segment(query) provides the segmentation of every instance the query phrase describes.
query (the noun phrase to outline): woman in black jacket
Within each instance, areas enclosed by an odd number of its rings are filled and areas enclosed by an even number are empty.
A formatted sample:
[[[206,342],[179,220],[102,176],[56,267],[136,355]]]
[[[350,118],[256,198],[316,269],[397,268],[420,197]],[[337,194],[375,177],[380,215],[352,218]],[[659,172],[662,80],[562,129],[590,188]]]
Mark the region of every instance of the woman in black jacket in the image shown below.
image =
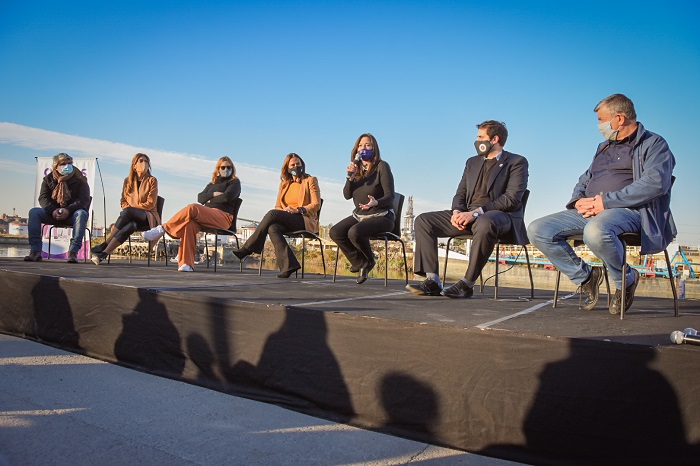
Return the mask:
[[[351,152],[350,163],[347,169],[347,179],[343,192],[345,199],[352,198],[355,205],[352,215],[342,220],[331,228],[330,235],[351,264],[351,272],[360,272],[356,282],[361,285],[367,278],[369,273],[375,265],[374,255],[369,240],[370,236],[393,229],[395,218],[393,209],[394,195],[394,180],[389,164],[381,159],[378,143],[372,134],[366,133],[359,136]]]

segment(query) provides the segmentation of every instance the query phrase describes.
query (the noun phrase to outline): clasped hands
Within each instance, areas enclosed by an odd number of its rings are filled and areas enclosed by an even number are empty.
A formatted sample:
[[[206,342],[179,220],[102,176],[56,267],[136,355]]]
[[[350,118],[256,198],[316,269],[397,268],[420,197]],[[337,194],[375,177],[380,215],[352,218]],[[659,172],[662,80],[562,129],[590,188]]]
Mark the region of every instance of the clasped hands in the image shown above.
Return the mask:
[[[576,201],[575,205],[574,205],[578,212],[580,214],[585,218],[589,218],[595,216],[604,210],[602,195],[597,195],[591,198],[582,198]]]
[[[52,213],[52,215],[55,219],[60,221],[68,218],[70,214],[69,210],[66,208],[58,208],[60,209],[55,209]]]
[[[456,228],[460,230],[465,230],[469,224],[476,220],[477,217],[474,216],[474,211],[461,212],[454,210],[451,217],[451,224]]]

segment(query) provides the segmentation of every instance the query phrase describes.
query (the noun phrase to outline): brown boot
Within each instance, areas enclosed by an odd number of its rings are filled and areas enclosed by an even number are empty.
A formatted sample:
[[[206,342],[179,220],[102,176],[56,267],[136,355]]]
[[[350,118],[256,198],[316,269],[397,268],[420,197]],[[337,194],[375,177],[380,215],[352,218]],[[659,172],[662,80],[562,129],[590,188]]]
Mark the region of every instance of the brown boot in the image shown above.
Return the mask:
[[[42,256],[40,251],[31,250],[29,255],[28,255],[24,257],[24,261],[35,262],[43,261],[42,260]]]

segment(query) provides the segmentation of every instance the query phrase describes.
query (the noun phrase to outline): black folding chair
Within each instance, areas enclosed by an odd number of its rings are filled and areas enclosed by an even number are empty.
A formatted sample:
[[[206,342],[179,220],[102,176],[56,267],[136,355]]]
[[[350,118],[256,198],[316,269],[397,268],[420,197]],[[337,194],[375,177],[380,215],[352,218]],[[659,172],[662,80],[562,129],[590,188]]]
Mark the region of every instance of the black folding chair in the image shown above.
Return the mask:
[[[302,280],[304,277],[305,263],[306,241],[308,239],[318,241],[319,247],[321,251],[323,267],[323,276],[326,277],[326,268],[325,259],[322,240],[317,234],[307,230],[298,230],[283,234],[289,238],[302,238],[302,251],[301,260]],[[259,275],[262,275],[262,266],[264,257],[264,249],[260,256]],[[320,215],[323,204],[323,199],[321,199],[318,215],[320,220]],[[298,277],[298,272],[294,275]]]
[[[500,245],[517,245],[522,246],[525,254],[530,283],[531,299],[534,299],[534,283],[531,270],[531,266],[527,249],[527,244],[516,244],[514,238],[507,237],[505,238],[499,238],[496,244],[494,287],[495,287],[494,295],[494,299],[498,299],[499,262]],[[446,276],[449,252],[449,247],[451,242],[454,238],[467,239],[472,239],[474,235],[468,234],[448,238],[444,265],[443,270],[443,283],[446,279]],[[526,189],[523,195],[522,202],[524,215],[530,191]],[[480,290],[483,294],[483,278],[480,273]]]
[[[370,237],[370,240],[375,240],[384,241],[385,247],[385,287],[388,286],[388,271],[389,267],[388,260],[388,241],[396,241],[401,243],[402,248],[405,273],[405,281],[408,285],[408,276],[405,243],[401,237],[401,221],[402,209],[405,197],[404,195],[395,192],[393,205],[393,209],[395,213],[395,221],[392,231],[382,232]],[[336,280],[338,261],[340,250],[338,249],[336,256],[333,278],[334,283]]]
[[[236,245],[237,249],[240,249],[239,239],[236,233],[237,228],[236,224],[237,224],[238,213],[243,200],[239,198],[234,201],[233,210],[233,219],[229,229],[213,228],[202,228],[201,231],[205,233],[205,251],[207,259],[207,268],[209,268],[210,259],[208,247],[207,234],[214,234],[215,238],[214,244],[215,254],[218,253],[218,235],[227,236],[233,236],[236,241]],[[216,274],[217,268],[217,258],[214,258],[214,271]],[[240,271],[243,272],[243,262],[240,260]]]

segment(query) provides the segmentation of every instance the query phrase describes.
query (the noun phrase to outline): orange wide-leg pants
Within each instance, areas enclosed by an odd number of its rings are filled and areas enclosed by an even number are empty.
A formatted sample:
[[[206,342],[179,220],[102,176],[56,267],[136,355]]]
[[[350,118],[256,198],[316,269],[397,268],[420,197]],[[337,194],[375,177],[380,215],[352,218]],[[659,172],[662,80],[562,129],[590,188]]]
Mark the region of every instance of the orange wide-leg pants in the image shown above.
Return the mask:
[[[197,234],[201,231],[202,227],[209,228],[220,228],[229,229],[233,220],[233,215],[218,209],[198,204],[190,204],[179,211],[167,222],[162,225],[165,231],[172,237],[179,238],[180,242],[178,257],[178,267],[186,264],[193,268],[197,241]]]

